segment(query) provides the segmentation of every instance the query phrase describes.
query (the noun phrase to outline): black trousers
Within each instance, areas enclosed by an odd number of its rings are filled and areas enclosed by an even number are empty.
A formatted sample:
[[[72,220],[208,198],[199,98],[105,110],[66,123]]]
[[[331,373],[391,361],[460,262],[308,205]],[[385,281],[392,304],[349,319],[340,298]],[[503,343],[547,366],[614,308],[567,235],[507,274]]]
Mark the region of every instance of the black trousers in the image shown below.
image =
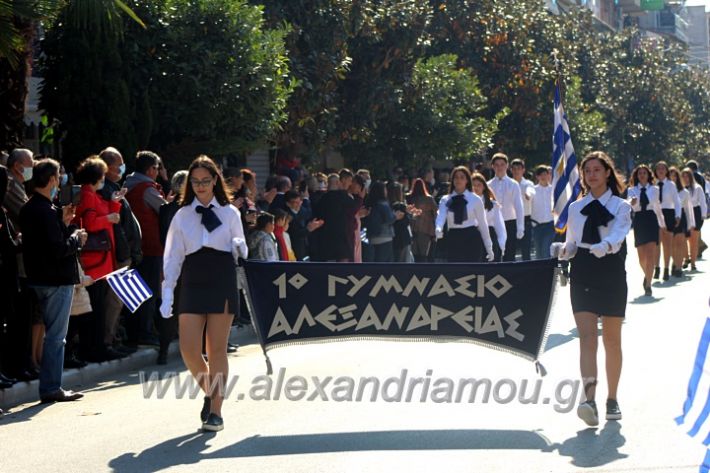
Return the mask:
[[[531,261],[532,231],[532,222],[530,216],[525,216],[524,221],[524,229],[525,233],[523,237],[519,242],[518,246],[521,252],[523,262],[524,261]]]
[[[507,236],[504,255],[503,256],[503,262],[510,262],[515,261],[516,257],[517,244],[517,240],[516,236],[517,232],[517,227],[516,220],[506,220],[505,225]]]
[[[80,322],[79,333],[81,357],[88,361],[101,360],[105,354],[106,348],[104,341],[105,335],[105,327],[106,309],[105,304],[107,292],[109,288],[106,280],[101,280],[86,288],[89,295],[92,311],[90,316]]]
[[[20,280],[20,291],[16,290],[17,284],[13,276],[4,279],[3,292],[10,297],[4,298],[2,311],[5,324],[5,332],[0,325],[2,336],[0,354],[2,358],[2,368],[5,373],[11,375],[17,375],[28,369],[30,365],[31,353],[32,322],[33,306],[32,291],[28,288],[24,279]]]

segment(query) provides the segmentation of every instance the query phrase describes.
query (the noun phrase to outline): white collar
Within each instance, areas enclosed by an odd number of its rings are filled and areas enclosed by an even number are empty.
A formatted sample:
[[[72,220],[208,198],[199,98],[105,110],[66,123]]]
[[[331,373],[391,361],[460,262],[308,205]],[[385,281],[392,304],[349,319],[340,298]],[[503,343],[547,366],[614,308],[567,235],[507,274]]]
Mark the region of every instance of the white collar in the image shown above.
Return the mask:
[[[597,199],[592,196],[591,192],[586,195],[583,199],[585,204],[588,203],[593,200],[598,200],[602,205],[606,206],[606,205],[611,198],[612,194],[613,196],[611,189],[606,189],[608,190]]]
[[[191,205],[192,208],[195,209],[199,206],[202,206],[202,203],[195,197]],[[211,205],[217,208],[221,206],[216,199],[217,198],[213,196],[213,198],[210,202],[207,207]]]

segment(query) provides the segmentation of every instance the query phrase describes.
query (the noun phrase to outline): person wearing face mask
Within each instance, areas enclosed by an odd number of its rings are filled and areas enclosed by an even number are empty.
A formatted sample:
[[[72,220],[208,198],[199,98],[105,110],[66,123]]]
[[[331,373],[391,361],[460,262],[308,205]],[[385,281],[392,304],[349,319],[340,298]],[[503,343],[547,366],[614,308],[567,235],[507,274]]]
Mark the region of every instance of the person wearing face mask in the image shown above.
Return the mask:
[[[87,288],[93,310],[85,336],[80,345],[81,358],[90,362],[100,362],[120,358],[124,356],[105,343],[105,320],[107,293],[109,289],[107,282],[101,278],[116,270],[116,242],[114,234],[114,225],[120,222],[120,200],[124,195],[120,192],[116,192],[109,201],[102,198],[99,192],[105,187],[106,173],[109,167],[97,156],[91,156],[80,164],[76,174],[76,181],[81,187],[79,202],[76,209],[75,223],[85,229],[90,235],[89,242],[81,253],[81,263],[86,274],[97,282]]]
[[[104,200],[111,201],[116,194],[120,195],[119,201],[120,209],[119,213],[120,221],[113,225],[115,244],[116,268],[135,267],[140,264],[143,256],[141,245],[141,230],[138,222],[125,195],[127,189],[121,187],[120,183],[126,171],[126,166],[120,152],[115,147],[109,147],[101,151],[99,157],[107,165],[104,187],[98,192]],[[116,336],[123,304],[113,291],[107,291],[106,308],[106,323],[104,340],[107,346],[113,346],[118,352],[129,353],[135,352],[136,348],[130,348],[118,343]]]
[[[88,238],[86,232],[68,224],[73,219],[72,206],[61,210],[51,204],[57,193],[60,179],[59,163],[51,159],[37,161],[34,174],[35,193],[20,212],[19,219],[23,235],[24,252],[23,257],[29,285],[34,291],[40,306],[46,331],[43,341],[43,352],[40,371],[39,394],[42,403],[72,401],[82,398],[83,394],[62,389],[65,338],[67,333],[74,285],[80,282],[76,256]]]
[[[20,211],[23,205],[29,200],[25,188],[25,184],[33,178],[33,152],[27,149],[18,148],[13,150],[10,154],[7,161],[8,175],[8,189],[2,204],[5,208],[11,221],[15,227],[20,228],[18,223]]]

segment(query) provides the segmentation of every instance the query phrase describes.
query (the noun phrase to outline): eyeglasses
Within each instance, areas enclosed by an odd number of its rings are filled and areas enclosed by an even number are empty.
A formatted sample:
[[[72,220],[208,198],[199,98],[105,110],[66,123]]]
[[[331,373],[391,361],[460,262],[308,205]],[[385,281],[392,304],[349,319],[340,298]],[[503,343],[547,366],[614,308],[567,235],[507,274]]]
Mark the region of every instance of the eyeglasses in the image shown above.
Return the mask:
[[[198,187],[206,187],[210,186],[213,182],[213,179],[206,179],[202,180],[190,179],[190,182],[193,186]]]

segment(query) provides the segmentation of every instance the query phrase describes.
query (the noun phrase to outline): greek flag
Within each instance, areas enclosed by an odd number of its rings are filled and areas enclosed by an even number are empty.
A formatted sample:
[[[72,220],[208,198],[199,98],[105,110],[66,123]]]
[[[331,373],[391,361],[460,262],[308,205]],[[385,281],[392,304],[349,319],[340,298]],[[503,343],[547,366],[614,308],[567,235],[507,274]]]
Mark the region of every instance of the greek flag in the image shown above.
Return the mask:
[[[580,183],[576,157],[570,134],[567,117],[562,104],[560,89],[560,80],[555,86],[554,109],[553,154],[552,158],[553,180],[552,185],[554,190],[553,197],[553,209],[556,220],[555,228],[558,233],[564,233],[566,229],[569,205],[576,200],[580,192]]]
[[[124,268],[106,276],[107,281],[114,292],[129,310],[133,313],[147,300],[153,296],[152,292],[145,282],[135,270]]]
[[[699,471],[703,473],[710,473],[710,358],[708,354],[710,343],[710,316],[706,321],[697,351],[693,368],[687,390],[687,397],[683,405],[682,414],[674,420],[692,437],[699,439],[708,449],[707,453]]]

